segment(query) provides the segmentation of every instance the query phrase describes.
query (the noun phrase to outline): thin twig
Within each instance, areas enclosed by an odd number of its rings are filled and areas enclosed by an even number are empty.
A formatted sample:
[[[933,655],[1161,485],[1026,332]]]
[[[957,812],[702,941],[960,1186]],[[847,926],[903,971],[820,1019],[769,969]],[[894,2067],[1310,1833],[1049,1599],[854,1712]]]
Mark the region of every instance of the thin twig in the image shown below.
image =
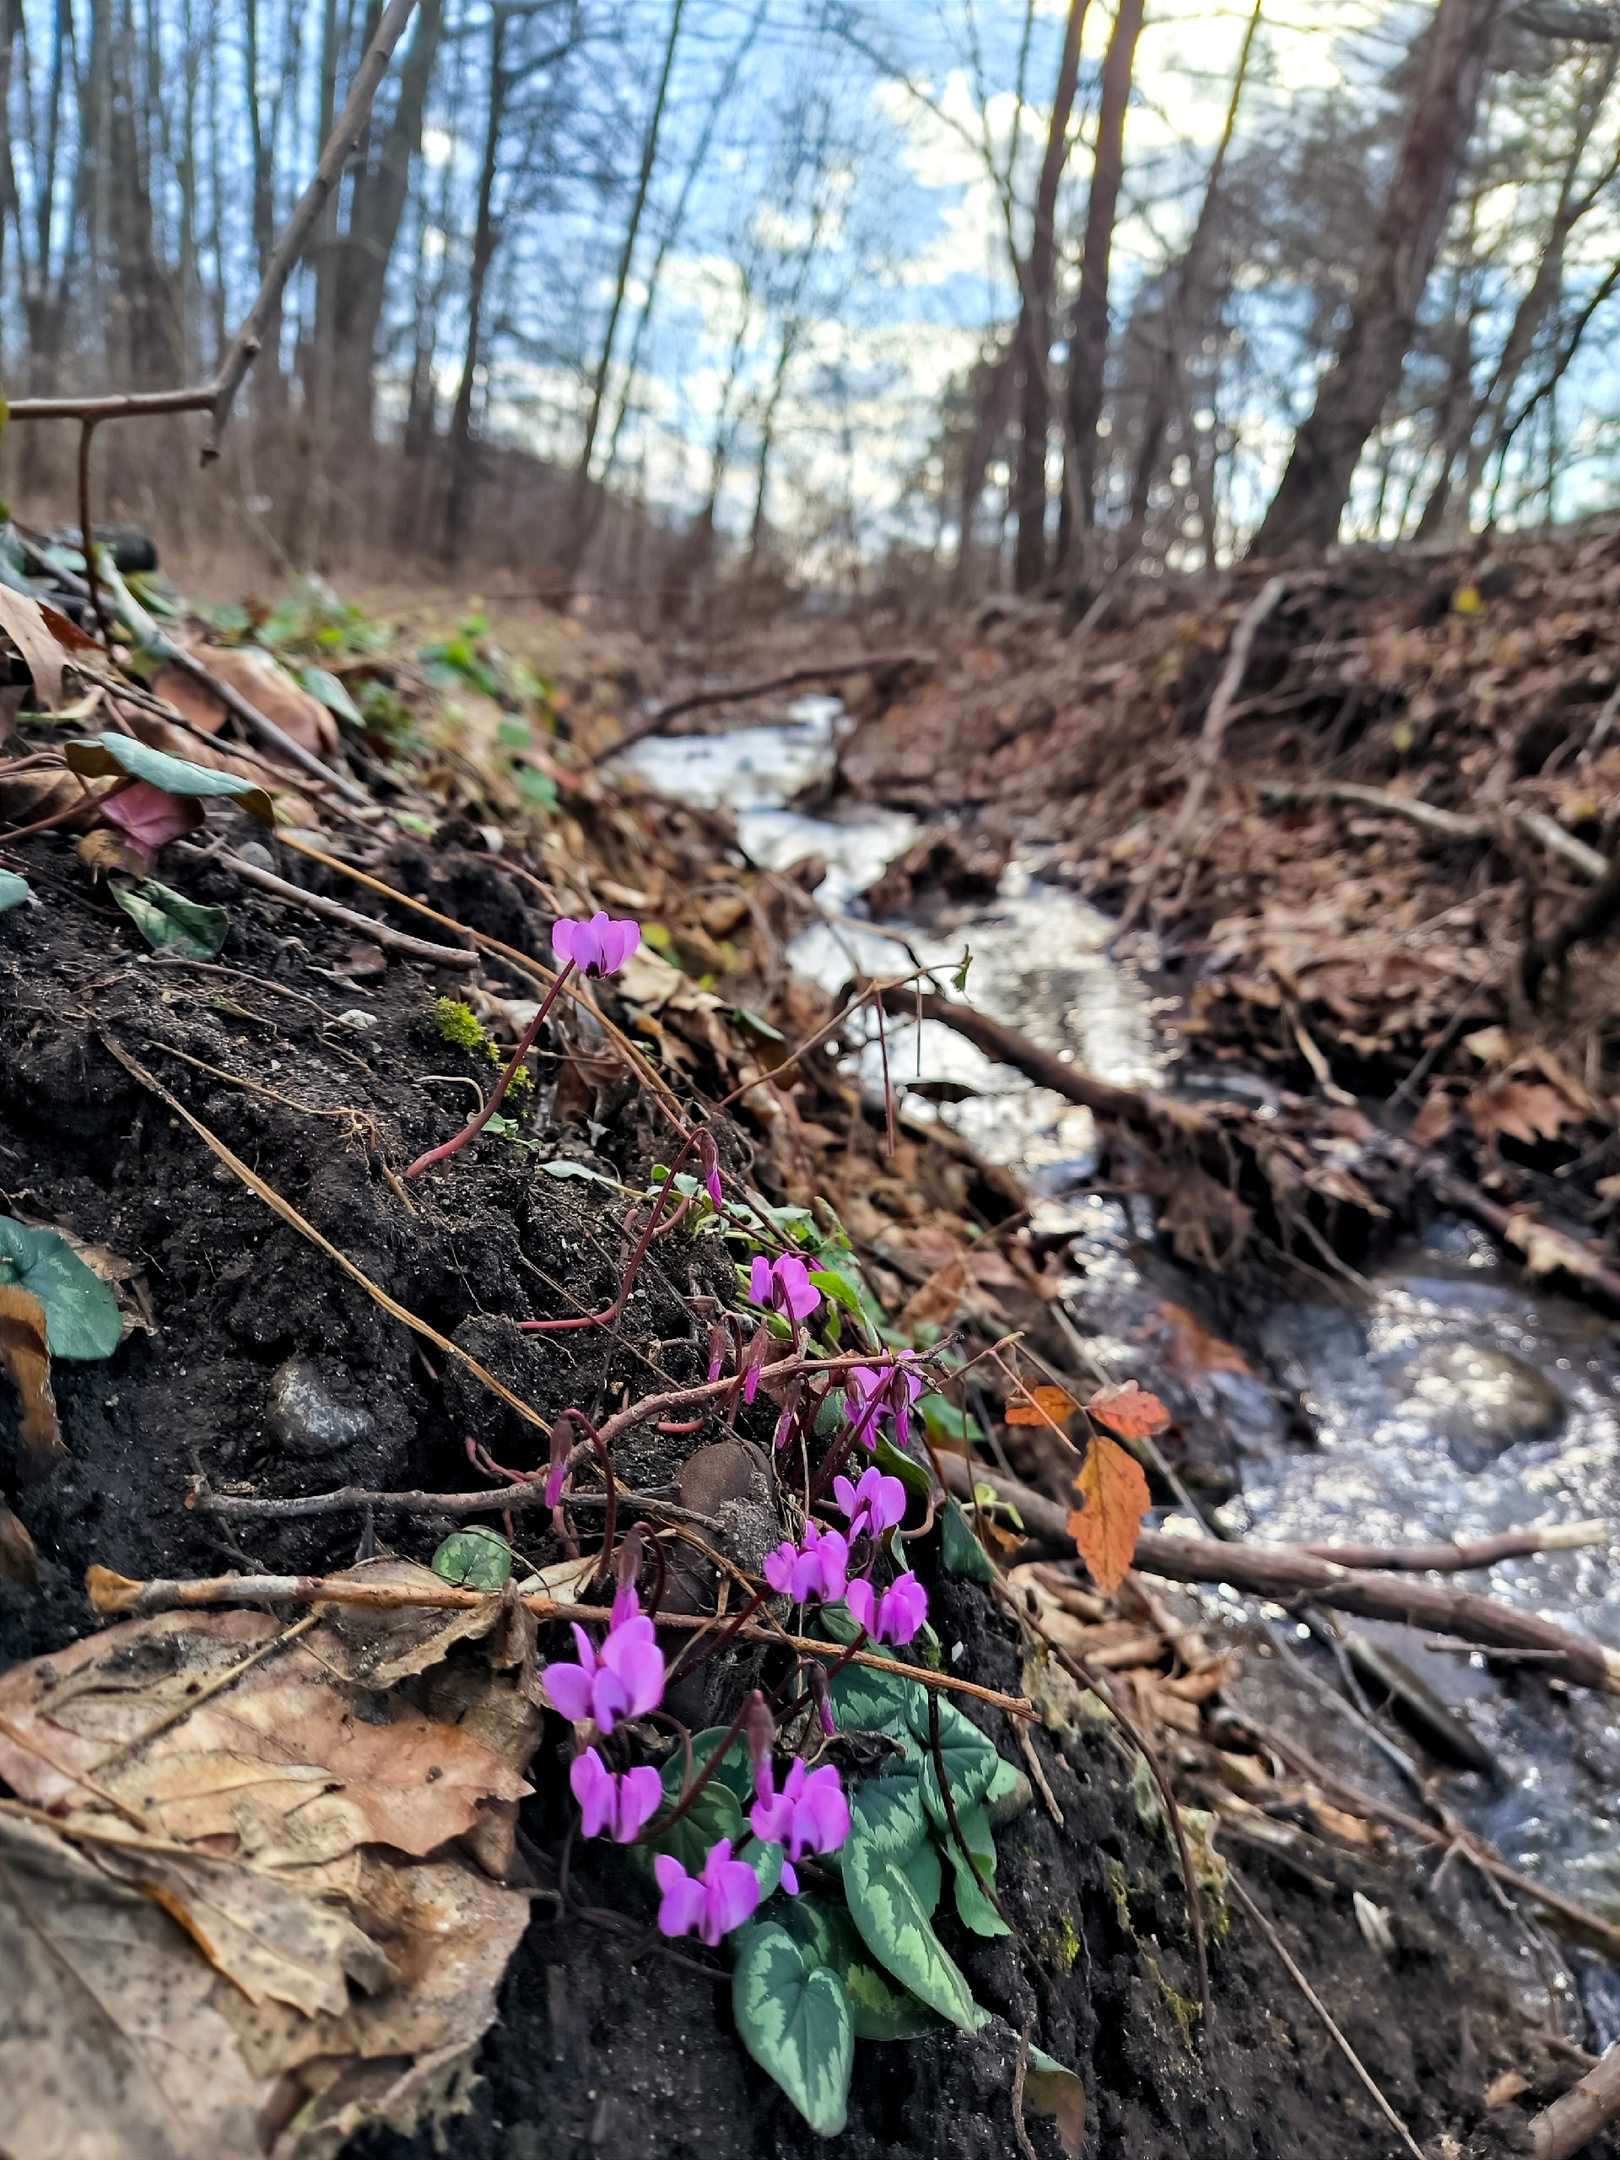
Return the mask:
[[[135,1617],[182,1609],[249,1606],[266,1603],[343,1605],[375,1610],[473,1610],[500,1604],[504,1593],[487,1593],[445,1584],[396,1584],[300,1575],[224,1576],[214,1578],[133,1580],[94,1564],[86,1573],[86,1590],[94,1610],[106,1616]],[[955,1676],[862,1650],[853,1662],[947,1693],[958,1694],[1025,1721],[1039,1721],[1034,1703]],[[607,1608],[564,1601],[538,1594],[514,1595],[514,1601],[540,1620],[601,1624],[609,1618]],[[742,1631],[745,1637],[821,1658],[829,1651],[827,1642],[751,1623]],[[713,1616],[656,1609],[649,1614],[659,1627],[691,1632],[711,1627]]]
[[[184,843],[183,852],[213,861],[242,881],[348,929],[382,949],[441,968],[469,972],[478,966],[477,951],[434,944],[357,913],[331,898],[309,891],[226,850],[213,851]]]
[[[659,708],[588,759],[589,768],[599,768],[633,746],[660,733],[677,718],[705,706],[742,701],[782,691],[877,670],[891,670],[910,665],[922,667],[934,665],[934,655],[913,651],[857,657],[849,660],[801,668],[765,681],[718,687],[687,694]]]
[[[1233,1896],[1255,1924],[1352,2069],[1358,2079],[1414,2160],[1424,2160],[1424,2155],[1405,2124],[1358,2055],[1234,1869],[1228,1869],[1228,1886]]]

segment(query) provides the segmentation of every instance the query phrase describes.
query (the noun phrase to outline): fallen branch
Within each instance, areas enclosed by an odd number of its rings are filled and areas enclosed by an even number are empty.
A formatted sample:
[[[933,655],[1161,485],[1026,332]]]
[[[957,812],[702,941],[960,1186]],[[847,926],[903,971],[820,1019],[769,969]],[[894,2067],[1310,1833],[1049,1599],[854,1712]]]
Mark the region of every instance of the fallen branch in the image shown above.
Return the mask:
[[[1566,1524],[1553,1524],[1511,1530],[1486,1538],[1395,1547],[1369,1544],[1314,1544],[1296,1548],[1309,1557],[1354,1570],[1405,1572],[1454,1572],[1488,1567],[1506,1559],[1609,1545],[1613,1534],[1609,1523],[1597,1519]]]
[[[244,882],[302,907],[308,912],[341,925],[380,948],[442,968],[469,971],[478,965],[478,954],[473,950],[438,945],[414,937],[360,914],[327,897],[308,891],[225,850],[216,852],[185,843],[182,852],[213,861]]]
[[[1601,2131],[1620,2118],[1620,2043],[1612,2045],[1592,2070],[1568,2091],[1533,2118],[1528,2126],[1531,2152],[1535,2160],[1573,2160]]]
[[[505,1596],[451,1585],[368,1583],[360,1580],[299,1575],[223,1576],[214,1578],[133,1580],[94,1564],[86,1572],[86,1591],[93,1609],[103,1616],[142,1617],[173,1610],[266,1604],[340,1605],[377,1611],[419,1609],[476,1610],[502,1605]],[[1027,1722],[1038,1722],[1039,1713],[1030,1701],[961,1678],[866,1651],[845,1652],[851,1661],[943,1692],[962,1695]],[[514,1595],[512,1600],[540,1620],[603,1623],[610,1617],[605,1607],[574,1604],[539,1594]],[[838,1648],[824,1640],[790,1635],[771,1626],[744,1621],[738,1634],[823,1659]],[[714,1616],[659,1609],[650,1614],[660,1627],[691,1632],[712,1629]]]
[[[882,995],[883,1009],[901,1018],[932,1020],[953,1030],[994,1059],[1024,1073],[1031,1080],[1102,1117],[1130,1125],[1155,1126],[1170,1118],[1194,1130],[1202,1122],[1198,1113],[1152,1092],[1126,1088],[1100,1079],[1041,1047],[1015,1028],[981,1011],[935,992],[916,992],[901,984],[886,987]]]
[[[909,665],[932,666],[934,655],[911,651],[867,656],[801,668],[765,681],[725,686],[690,693],[659,708],[590,758],[589,769],[598,768],[637,744],[660,733],[675,720],[692,711],[712,705],[742,701],[826,681],[838,680],[867,672],[895,669]]]
[[[1620,918],[1620,857],[1615,858],[1587,895],[1543,938],[1531,944],[1525,954],[1521,975],[1526,998],[1533,1001],[1546,972],[1562,969],[1573,947],[1603,934]]]
[[[1353,782],[1295,784],[1268,784],[1260,790],[1263,801],[1279,807],[1339,802],[1403,820],[1442,839],[1473,843],[1493,841],[1500,829],[1497,820],[1447,811],[1410,797]],[[1607,858],[1571,834],[1544,812],[1508,808],[1505,821],[1567,864],[1581,876],[1593,882],[1605,878],[1611,868]]]
[[[1301,1600],[1451,1635],[1486,1648],[1537,1652],[1539,1671],[1577,1686],[1620,1696],[1620,1653],[1544,1618],[1475,1593],[1344,1567],[1295,1548],[1182,1536],[1146,1530],[1139,1537],[1133,1564],[1141,1572],[1180,1582],[1224,1583],[1286,1606]],[[961,1498],[971,1499],[975,1482],[986,1483],[1019,1509],[1027,1529],[1037,1537],[1073,1550],[1066,1509],[1042,1494],[983,1465],[943,1456],[939,1465],[946,1484]]]

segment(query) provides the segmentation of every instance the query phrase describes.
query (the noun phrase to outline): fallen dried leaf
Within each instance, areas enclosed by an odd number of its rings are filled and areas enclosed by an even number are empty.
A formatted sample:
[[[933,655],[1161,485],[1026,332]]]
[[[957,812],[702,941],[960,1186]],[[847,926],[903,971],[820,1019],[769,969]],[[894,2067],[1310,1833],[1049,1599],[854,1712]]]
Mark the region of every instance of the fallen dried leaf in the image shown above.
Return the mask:
[[[16,1283],[0,1282],[0,1363],[17,1389],[21,1405],[18,1434],[34,1468],[42,1468],[53,1458],[65,1452],[51,1383],[46,1316],[40,1300]]]
[[[35,1584],[39,1578],[38,1558],[32,1539],[26,1527],[10,1508],[0,1502],[0,1580],[28,1586]]]
[[[287,675],[271,656],[250,647],[232,648],[196,647],[194,657],[214,676],[281,728],[290,738],[318,756],[325,757],[338,748],[339,732],[336,720],[321,702]],[[155,679],[153,689],[195,726],[210,734],[217,732],[228,716],[228,707],[205,686],[181,668],[165,667]]]
[[[1151,1502],[1145,1475],[1136,1460],[1104,1434],[1094,1434],[1075,1480],[1075,1489],[1084,1504],[1068,1516],[1068,1528],[1094,1580],[1104,1592],[1112,1592],[1121,1583],[1133,1559],[1142,1519]]]
[[[1467,1098],[1468,1114],[1480,1139],[1488,1141],[1504,1136],[1528,1145],[1557,1139],[1565,1126],[1583,1121],[1583,1112],[1558,1088],[1544,1082],[1501,1078],[1473,1091]]]
[[[1028,1391],[1028,1398],[1020,1397],[1006,1405],[1005,1422],[1015,1426],[1043,1426],[1062,1423],[1074,1415],[1080,1406],[1077,1400],[1061,1387],[1042,1384]]]
[[[1150,1438],[1166,1430],[1172,1422],[1169,1411],[1158,1397],[1142,1389],[1136,1381],[1131,1381],[1098,1390],[1085,1405],[1089,1414],[1126,1440]]]

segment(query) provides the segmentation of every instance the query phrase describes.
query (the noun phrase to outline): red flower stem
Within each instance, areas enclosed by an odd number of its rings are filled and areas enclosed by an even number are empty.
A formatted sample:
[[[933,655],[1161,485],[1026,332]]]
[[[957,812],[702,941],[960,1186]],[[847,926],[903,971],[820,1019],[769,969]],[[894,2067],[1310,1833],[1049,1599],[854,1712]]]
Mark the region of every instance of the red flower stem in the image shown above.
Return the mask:
[[[864,1440],[869,1431],[883,1413],[885,1406],[879,1393],[875,1391],[868,1398],[859,1419],[851,1422],[845,1433],[836,1440],[824,1459],[813,1483],[810,1496],[812,1504],[823,1496],[857,1444]]]
[[[671,1813],[646,1825],[633,1842],[644,1843],[665,1835],[689,1812],[708,1785],[733,1741],[740,1734],[749,1709],[750,1697],[745,1696],[722,1740],[711,1753],[703,1769],[681,1794]]]
[[[519,1331],[532,1332],[568,1331],[613,1324],[621,1315],[629,1299],[649,1248],[667,1198],[675,1190],[675,1180],[681,1164],[696,1143],[697,1133],[687,1134],[655,1198],[648,1219],[629,1262],[614,1303],[599,1312],[566,1319],[528,1320],[516,1323]]]
[[[447,1142],[417,1158],[404,1173],[406,1179],[413,1179],[456,1154],[481,1132],[499,1108],[519,1066],[535,1043],[541,1027],[573,969],[574,962],[566,963],[549,988],[536,1013],[502,1072],[488,1101],[460,1132]]]
[[[754,1592],[749,1600],[719,1634],[700,1637],[684,1651],[667,1678],[666,1687],[674,1684],[724,1648],[741,1630],[763,1604],[769,1594],[768,1586]]]
[[[617,1513],[617,1487],[610,1452],[594,1422],[578,1408],[572,1408],[563,1415],[571,1418],[583,1428],[595,1451],[605,1488],[603,1540],[597,1562],[588,1581],[594,1583],[601,1581],[610,1567],[614,1548]]]

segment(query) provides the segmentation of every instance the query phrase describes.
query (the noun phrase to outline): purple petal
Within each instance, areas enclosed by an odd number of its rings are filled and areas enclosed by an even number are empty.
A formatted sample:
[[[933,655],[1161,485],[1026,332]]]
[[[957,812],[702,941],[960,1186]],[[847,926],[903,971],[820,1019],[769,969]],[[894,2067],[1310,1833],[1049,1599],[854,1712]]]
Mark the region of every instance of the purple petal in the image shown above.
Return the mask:
[[[860,1501],[865,1496],[845,1475],[838,1475],[832,1483],[837,1506],[846,1517],[853,1519]],[[865,1480],[864,1475],[861,1483],[864,1488]]]
[[[592,1683],[591,1704],[592,1714],[601,1732],[605,1735],[611,1734],[616,1722],[630,1711],[629,1691],[613,1671],[599,1670]]]
[[[838,1850],[848,1836],[850,1821],[848,1804],[834,1769],[828,1765],[813,1775],[799,1810],[799,1829],[807,1848],[822,1852]],[[823,1776],[830,1781],[822,1784]]]
[[[604,1652],[603,1662],[609,1674],[621,1684],[625,1692],[624,1711],[630,1715],[640,1715],[656,1707],[662,1699],[665,1677],[665,1659],[655,1641],[646,1641],[624,1629],[611,1636]]]
[[[712,1853],[705,1869],[706,1907],[702,1932],[703,1940],[712,1946],[751,1916],[760,1901],[760,1883],[752,1867],[745,1863],[728,1859],[717,1867]],[[729,1849],[725,1840],[713,1852]]]
[[[791,1593],[794,1568],[798,1555],[795,1547],[785,1540],[764,1557],[763,1572],[768,1585],[779,1594],[785,1596]]]
[[[784,1842],[792,1826],[792,1804],[784,1797],[779,1795],[769,1801],[757,1800],[751,1811],[749,1820],[755,1836],[765,1843]]]
[[[600,919],[602,925],[599,936],[602,973],[609,974],[616,972],[638,947],[641,940],[640,924],[632,919],[610,920],[604,917]]]
[[[583,1627],[577,1622],[573,1622],[570,1627],[575,1640],[579,1663],[587,1675],[594,1675],[598,1662],[595,1646]]]
[[[653,1869],[656,1882],[661,1893],[667,1893],[681,1883],[691,1880],[684,1866],[675,1856],[663,1852],[653,1855]]]
[[[755,1255],[751,1265],[749,1283],[749,1299],[756,1304],[767,1305],[771,1300],[773,1285],[771,1262],[763,1255]]]
[[[568,1477],[568,1465],[566,1458],[550,1467],[544,1490],[545,1505],[549,1508],[555,1508],[560,1502]]]
[[[699,1882],[685,1876],[683,1871],[682,1877],[665,1888],[657,1922],[659,1931],[667,1937],[675,1938],[689,1934],[704,1924],[706,1909],[705,1891]]]
[[[723,1187],[718,1167],[712,1166],[707,1171],[705,1181],[708,1193],[712,1203],[717,1210],[723,1207],[724,1201]]]
[[[567,917],[558,919],[554,924],[550,935],[554,955],[563,962],[577,961],[577,946],[583,926],[575,920]]]
[[[542,1685],[547,1698],[558,1713],[571,1722],[577,1722],[591,1716],[592,1677],[581,1666],[567,1663],[557,1663],[546,1666],[541,1675]]]
[[[570,1786],[581,1809],[583,1834],[588,1837],[599,1836],[612,1815],[615,1797],[615,1781],[606,1768],[598,1752],[592,1748],[575,1757],[570,1769]]]
[[[844,1599],[847,1608],[860,1627],[870,1633],[872,1629],[874,1598],[873,1585],[869,1579],[862,1577],[849,1582],[845,1588]]]
[[[797,1873],[791,1861],[784,1859],[782,1867],[780,1881],[782,1889],[790,1896],[798,1896],[800,1887]]]
[[[656,1813],[662,1801],[663,1790],[659,1772],[648,1766],[639,1766],[624,1774],[620,1781],[620,1792],[614,1836],[619,1843],[630,1843]]]

